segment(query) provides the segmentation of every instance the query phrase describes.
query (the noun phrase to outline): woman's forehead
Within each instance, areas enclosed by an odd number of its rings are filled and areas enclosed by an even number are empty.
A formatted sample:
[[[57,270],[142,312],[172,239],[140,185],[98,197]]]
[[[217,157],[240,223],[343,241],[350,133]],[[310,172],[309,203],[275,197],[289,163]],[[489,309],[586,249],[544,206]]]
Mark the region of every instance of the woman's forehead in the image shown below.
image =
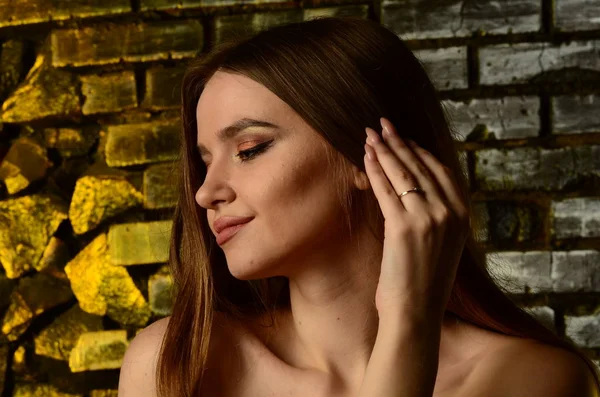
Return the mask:
[[[265,113],[269,112],[282,111],[286,104],[277,96],[261,84],[245,76],[218,72],[206,84],[197,104],[197,113],[227,112],[233,111],[237,111],[241,108],[255,112],[260,112]]]
[[[255,122],[249,120],[263,121],[264,126],[269,127],[269,124],[296,130],[305,123],[302,118],[286,103],[264,86],[257,82],[244,76],[218,72],[220,76],[213,76],[206,85],[196,107],[196,114],[198,130],[198,134],[211,133],[216,134],[229,126],[240,123],[251,124],[247,127],[260,127],[261,123]]]

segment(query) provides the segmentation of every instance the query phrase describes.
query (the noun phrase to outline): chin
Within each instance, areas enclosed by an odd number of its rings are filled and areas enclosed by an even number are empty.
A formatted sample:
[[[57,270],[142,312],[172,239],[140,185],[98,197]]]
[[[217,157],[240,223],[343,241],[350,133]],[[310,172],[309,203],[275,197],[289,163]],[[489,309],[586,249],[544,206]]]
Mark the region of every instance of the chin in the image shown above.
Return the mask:
[[[297,251],[296,246],[287,240],[282,239],[277,245],[272,245],[260,243],[254,240],[250,241],[244,241],[237,246],[225,251],[225,257],[229,271],[234,278],[241,280],[250,280],[265,279],[277,276],[287,276],[290,260],[294,258]],[[264,238],[263,241],[271,241],[274,239]]]
[[[233,277],[240,280],[253,280],[266,278],[274,276],[273,271],[274,270],[272,266],[268,266],[264,263],[253,261],[255,260],[248,261],[246,260],[238,262],[238,261],[228,261],[227,262],[229,270]]]

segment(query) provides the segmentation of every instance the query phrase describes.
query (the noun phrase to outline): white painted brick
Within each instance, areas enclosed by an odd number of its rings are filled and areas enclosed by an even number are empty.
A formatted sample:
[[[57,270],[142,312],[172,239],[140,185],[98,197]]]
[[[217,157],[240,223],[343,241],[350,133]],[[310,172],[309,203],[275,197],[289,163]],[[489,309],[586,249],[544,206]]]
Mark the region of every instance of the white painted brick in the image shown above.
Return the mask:
[[[600,292],[600,252],[595,250],[573,250],[571,251],[556,251],[552,252],[552,266],[551,277],[553,281],[553,289],[557,292]]]
[[[466,2],[458,0],[447,0],[442,2],[438,0],[382,0],[382,24],[400,36],[405,39],[419,39],[449,37],[463,37],[470,36],[474,31],[482,30],[489,34],[501,34],[539,31],[541,24],[541,4],[539,0],[505,0],[501,1],[481,0],[474,2]]]
[[[218,44],[232,38],[253,34],[280,25],[295,22],[299,22],[308,20],[319,17],[353,17],[366,19],[368,16],[369,4],[347,4],[342,6],[323,7],[313,8],[281,10],[215,16],[214,21],[214,44]],[[270,2],[276,0],[266,0]]]
[[[515,139],[538,136],[540,125],[539,111],[540,105],[539,98],[534,96],[526,97],[507,97],[495,99],[473,99],[467,103],[458,101],[447,100],[443,101],[443,105],[449,114],[462,142],[466,140],[468,135],[474,130],[477,125],[485,125],[489,135],[488,139]]]
[[[475,176],[479,189],[492,191],[503,190],[561,190],[570,183],[578,182],[587,177],[600,177],[600,145],[581,145],[583,146],[567,147],[556,149],[545,149],[533,147],[522,147],[511,149],[487,149],[475,151]]]
[[[600,1],[596,0],[555,0],[556,27],[564,31],[576,31],[598,29],[600,28]]]
[[[554,46],[548,43],[533,43],[503,44],[481,48],[479,56],[480,68],[480,83],[486,85],[524,83],[544,72],[560,70],[566,68],[579,68],[600,71],[600,56],[598,56],[598,41],[577,41],[558,46]]]
[[[536,307],[523,307],[523,309],[529,313],[545,326],[551,330],[556,332],[555,323],[555,313],[553,309],[547,306],[538,306]]]
[[[489,272],[495,277],[500,285],[505,287],[509,293],[524,293],[528,290],[533,293],[549,292],[552,288],[551,271],[551,251],[531,251],[527,252],[513,251],[506,251],[504,252],[490,252],[486,254]]]
[[[553,236],[560,239],[571,238],[581,238],[600,237],[600,198],[594,197],[579,197],[577,198],[571,198],[559,201],[553,201],[551,207],[551,220],[552,226],[551,231]]]
[[[482,190],[508,190],[534,188],[530,183],[539,179],[540,171],[539,148],[516,148],[511,150],[491,149],[480,150],[475,152],[475,177]]]
[[[202,5],[206,6],[205,0],[180,0],[175,2],[168,0],[140,0],[140,11],[158,10],[173,9],[177,8],[182,9],[188,8],[199,7]],[[236,3],[233,0],[232,3]],[[230,2],[224,2],[226,4]]]
[[[430,49],[414,51],[414,53],[422,62],[429,76],[438,90],[444,90],[468,88],[467,63],[467,51],[466,47],[450,47],[452,48]]]
[[[341,6],[326,7],[308,8],[302,9],[302,15],[303,21],[320,17],[351,17],[367,19],[369,11],[369,4],[346,4]]]
[[[593,95],[569,96],[560,96],[552,98],[553,130],[553,134],[571,134],[600,132],[600,95],[592,94]]]
[[[600,314],[594,314],[596,315],[576,316],[565,316],[565,333],[570,338],[579,346],[587,348],[600,348]]]
[[[505,286],[510,293],[524,293],[528,290],[532,293],[559,292],[593,292],[600,291],[600,252],[593,250],[579,250],[577,251],[529,251],[525,252],[515,251],[490,252],[486,254],[489,272],[497,278],[500,285]]]

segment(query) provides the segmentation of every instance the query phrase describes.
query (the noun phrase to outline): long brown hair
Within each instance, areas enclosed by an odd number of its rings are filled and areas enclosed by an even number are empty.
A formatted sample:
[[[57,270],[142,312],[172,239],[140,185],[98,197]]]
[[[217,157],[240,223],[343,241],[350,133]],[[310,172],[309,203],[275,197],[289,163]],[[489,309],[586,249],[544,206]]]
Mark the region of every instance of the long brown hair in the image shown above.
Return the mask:
[[[208,226],[206,213],[193,199],[204,180],[206,169],[196,149],[196,107],[204,86],[216,71],[241,74],[263,85],[285,102],[328,142],[331,170],[341,182],[351,164],[363,171],[365,126],[379,130],[379,117],[386,117],[398,128],[401,135],[415,141],[453,171],[471,215],[473,230],[478,230],[480,223],[472,208],[467,180],[459,161],[452,131],[434,86],[421,64],[399,37],[376,22],[357,18],[321,17],[312,20],[278,26],[247,37],[239,37],[217,46],[209,53],[190,62],[182,83],[182,139],[179,179],[179,197],[174,216],[169,263],[175,286],[173,310],[165,333],[156,371],[157,391],[160,397],[198,396],[206,362],[215,310],[241,320],[289,306],[289,288],[284,277],[248,281],[235,279],[228,271],[225,258]],[[508,297],[505,290],[487,270],[485,253],[476,241],[471,230],[461,258],[447,311],[464,321],[485,329],[508,335],[531,339],[567,349],[579,355],[587,363],[600,387],[598,371],[590,358],[571,341],[556,335]],[[340,188],[340,203],[346,211],[349,227],[364,212],[376,222],[375,229],[382,237],[383,217],[371,191],[352,192]]]

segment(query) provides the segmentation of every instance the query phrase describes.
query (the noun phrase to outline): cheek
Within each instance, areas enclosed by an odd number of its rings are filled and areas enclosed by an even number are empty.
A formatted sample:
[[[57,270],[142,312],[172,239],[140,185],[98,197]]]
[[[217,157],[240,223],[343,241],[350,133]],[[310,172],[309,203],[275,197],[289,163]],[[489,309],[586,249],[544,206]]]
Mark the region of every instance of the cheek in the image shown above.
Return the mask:
[[[321,161],[307,159],[299,164],[280,164],[275,174],[271,173],[271,177],[265,180],[262,191],[261,210],[265,212],[265,219],[268,219],[270,231],[273,235],[286,240],[302,240],[316,233],[321,233],[326,229],[330,231],[335,229],[333,223],[337,220],[342,221],[344,217],[340,217],[341,207],[333,183],[328,179],[325,171],[327,166]]]

